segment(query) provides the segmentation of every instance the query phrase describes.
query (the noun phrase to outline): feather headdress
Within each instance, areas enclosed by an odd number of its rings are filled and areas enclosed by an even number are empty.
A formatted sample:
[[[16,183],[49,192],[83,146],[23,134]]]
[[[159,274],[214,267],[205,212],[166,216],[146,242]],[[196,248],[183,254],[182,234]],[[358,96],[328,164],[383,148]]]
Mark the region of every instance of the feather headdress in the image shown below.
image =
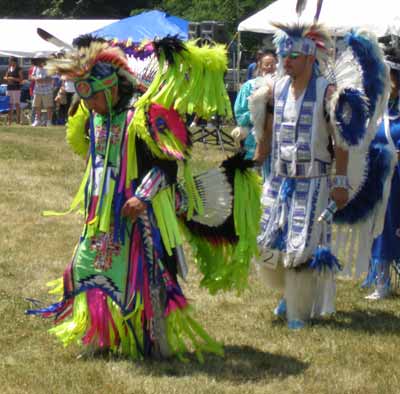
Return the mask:
[[[110,46],[107,42],[93,41],[87,46],[81,47],[79,50],[68,53],[65,58],[59,59],[54,59],[49,61],[47,67],[50,73],[64,75],[73,80],[89,78],[96,65],[102,64],[110,66],[117,74],[123,76],[136,86],[137,82],[135,76],[129,67],[128,62],[124,53],[120,48]]]
[[[292,24],[272,23],[272,25],[278,29],[274,36],[274,44],[277,49],[278,55],[292,51],[300,52],[307,55],[314,55],[319,63],[320,67],[327,63],[332,51],[333,46],[331,36],[326,28],[320,24],[314,24],[296,23]]]

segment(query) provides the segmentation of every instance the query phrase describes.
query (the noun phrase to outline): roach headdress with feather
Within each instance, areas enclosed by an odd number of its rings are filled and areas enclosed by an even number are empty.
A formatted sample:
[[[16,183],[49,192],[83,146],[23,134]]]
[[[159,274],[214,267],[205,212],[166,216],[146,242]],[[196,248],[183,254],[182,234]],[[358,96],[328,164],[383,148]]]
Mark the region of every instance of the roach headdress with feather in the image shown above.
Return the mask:
[[[331,38],[329,32],[320,24],[302,24],[298,23],[289,25],[278,23],[272,23],[279,30],[275,33],[274,40],[274,44],[277,49],[278,56],[284,57],[293,52],[315,56],[319,65],[323,65],[327,60],[331,52],[332,44]]]

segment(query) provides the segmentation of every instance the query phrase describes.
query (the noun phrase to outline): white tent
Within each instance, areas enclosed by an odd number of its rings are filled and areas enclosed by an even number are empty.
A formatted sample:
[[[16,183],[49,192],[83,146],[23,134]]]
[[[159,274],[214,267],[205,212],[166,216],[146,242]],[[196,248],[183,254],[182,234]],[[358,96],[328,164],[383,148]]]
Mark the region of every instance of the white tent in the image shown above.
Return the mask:
[[[37,33],[37,28],[41,28],[65,42],[71,44],[73,39],[79,35],[92,32],[116,21],[117,20],[85,20],[81,19],[77,20],[69,19],[58,20],[40,19],[33,20],[29,19],[0,19],[0,54],[7,56],[12,55],[20,57],[34,57],[35,54],[40,53],[47,54],[52,53],[58,50],[56,46],[43,40]]]
[[[378,36],[383,36],[389,34],[393,34],[400,35],[400,9],[393,0],[324,0],[319,18],[319,22],[324,24],[331,32],[334,36],[341,36],[353,28],[362,28],[374,33]],[[308,0],[304,11],[299,19],[295,11],[295,8],[297,0],[277,0],[262,10],[241,22],[238,26],[238,49],[237,80],[239,80],[238,73],[241,55],[240,50],[241,32],[252,32],[270,34],[275,32],[275,28],[269,23],[273,22],[288,23],[301,21],[302,22],[313,22],[316,9],[317,0]]]
[[[340,35],[353,28],[357,27],[364,28],[380,36],[388,34],[400,34],[400,9],[393,0],[324,0],[320,14],[319,21],[325,25],[336,35]],[[278,0],[240,23],[238,27],[239,32],[246,31],[262,33],[274,33],[274,29],[269,22],[281,22],[285,23],[298,21],[295,11],[296,0]],[[315,14],[317,0],[308,0],[305,10],[300,19],[300,21],[308,22],[312,22]]]

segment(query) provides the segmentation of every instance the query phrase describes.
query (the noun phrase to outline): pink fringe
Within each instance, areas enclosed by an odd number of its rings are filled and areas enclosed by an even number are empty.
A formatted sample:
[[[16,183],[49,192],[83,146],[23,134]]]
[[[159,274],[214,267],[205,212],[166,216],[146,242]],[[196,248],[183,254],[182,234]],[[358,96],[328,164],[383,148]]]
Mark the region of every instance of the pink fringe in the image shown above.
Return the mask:
[[[139,227],[135,226],[133,238],[131,246],[130,265],[131,263],[132,267],[129,278],[129,300],[133,300],[134,294],[136,293],[140,293],[143,299],[145,318],[150,320],[153,316],[153,311],[151,301],[149,286],[149,282],[147,268],[144,257],[144,252],[140,235]],[[139,260],[143,261],[142,262],[142,283],[139,283],[138,279],[139,273]]]
[[[90,327],[88,331],[85,335],[82,340],[85,345],[92,343],[102,348],[105,347],[110,347],[110,324],[117,342],[119,339],[117,331],[107,304],[107,296],[101,289],[91,289],[86,292],[87,300],[90,316]]]
[[[174,297],[168,300],[167,306],[164,315],[166,317],[171,313],[178,309],[183,309],[188,306],[188,305],[187,301],[184,296],[178,295],[174,295]]]
[[[163,152],[169,155],[170,156],[174,157],[178,160],[183,160],[184,156],[179,151],[166,148],[167,147],[162,146],[161,148]]]
[[[99,196],[93,196],[91,201],[89,213],[87,218],[86,223],[88,223],[92,220],[94,219],[97,205],[98,204]]]

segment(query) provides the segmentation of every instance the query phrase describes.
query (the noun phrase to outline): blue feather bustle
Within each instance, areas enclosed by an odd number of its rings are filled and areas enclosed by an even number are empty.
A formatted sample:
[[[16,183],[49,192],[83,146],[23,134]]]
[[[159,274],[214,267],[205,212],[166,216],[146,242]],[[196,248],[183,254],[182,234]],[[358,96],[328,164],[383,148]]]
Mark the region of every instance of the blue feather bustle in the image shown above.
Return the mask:
[[[359,146],[365,138],[367,133],[368,122],[375,115],[380,97],[384,95],[388,76],[382,53],[378,43],[375,38],[371,37],[364,33],[359,33],[353,30],[345,36],[344,41],[351,50],[361,69],[362,84],[363,86],[361,90],[350,88],[345,88],[340,93],[335,110],[335,114],[339,131],[342,137],[350,147]]]
[[[361,144],[360,141],[365,137],[367,122],[369,114],[369,110],[368,101],[363,93],[358,90],[349,88],[343,90],[339,96],[335,111],[336,118],[338,127],[342,136],[350,146]]]
[[[332,272],[336,272],[342,270],[342,268],[338,260],[331,252],[329,248],[321,246],[319,246],[315,251],[312,259],[309,265],[309,268],[317,270],[319,272],[327,271],[328,270]]]
[[[357,33],[356,31],[352,31],[344,37],[346,44],[350,46],[362,69],[363,73],[363,83],[364,91],[369,100],[369,115],[372,116],[374,114],[379,96],[383,94],[385,89],[385,84],[387,75],[385,65],[382,59],[382,55],[380,51],[378,43],[365,35]]]
[[[390,176],[391,160],[391,153],[386,145],[378,143],[372,143],[369,149],[367,171],[364,183],[357,195],[342,209],[336,212],[334,216],[334,222],[340,224],[353,224],[361,220],[366,220],[373,211],[377,204],[382,200],[384,187],[387,177]]]

